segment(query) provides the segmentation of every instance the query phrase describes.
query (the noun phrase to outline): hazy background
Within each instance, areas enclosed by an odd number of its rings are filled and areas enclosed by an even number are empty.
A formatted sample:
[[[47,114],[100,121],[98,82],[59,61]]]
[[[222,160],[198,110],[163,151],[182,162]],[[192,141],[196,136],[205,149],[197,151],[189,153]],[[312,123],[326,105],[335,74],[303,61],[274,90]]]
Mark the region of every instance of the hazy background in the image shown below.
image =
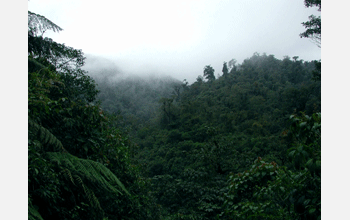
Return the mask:
[[[166,74],[180,80],[186,79],[190,82],[194,82],[198,75],[202,75],[204,66],[211,65],[215,70],[215,75],[222,74],[222,63],[235,58],[239,64],[245,59],[252,56],[254,52],[271,54],[280,59],[287,55],[291,57],[296,56],[306,61],[321,59],[321,50],[310,39],[300,38],[299,34],[305,30],[301,23],[307,21],[311,14],[320,15],[316,8],[305,8],[303,0],[195,0],[157,1],[153,0],[141,1],[130,0],[116,1],[101,0],[97,1],[67,0],[30,0],[28,4],[28,10],[46,17],[65,30],[59,33],[48,32],[43,35],[61,43],[82,50],[87,56],[87,67],[92,67],[91,55],[107,58],[112,62],[100,62],[93,61],[93,65],[105,65],[113,63],[125,74]]]

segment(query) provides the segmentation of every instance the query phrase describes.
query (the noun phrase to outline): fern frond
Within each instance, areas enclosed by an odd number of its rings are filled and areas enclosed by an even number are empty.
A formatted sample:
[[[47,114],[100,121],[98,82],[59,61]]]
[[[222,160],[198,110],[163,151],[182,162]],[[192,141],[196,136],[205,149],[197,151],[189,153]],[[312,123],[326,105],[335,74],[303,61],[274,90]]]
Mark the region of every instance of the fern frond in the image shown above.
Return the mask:
[[[42,35],[46,30],[53,30],[54,32],[58,32],[63,30],[62,28],[55,24],[53,22],[41,15],[36,14],[32,12],[28,11],[28,24],[29,32],[32,36],[36,36],[40,31]]]
[[[51,150],[56,151],[66,151],[63,146],[62,144],[50,131],[36,123],[33,120],[29,119],[28,122],[29,127],[28,131],[41,142],[44,146],[51,147]]]
[[[68,179],[74,184],[72,185],[76,185],[74,181],[73,177],[71,173],[68,169],[64,169],[59,173],[63,173],[67,180]]]
[[[85,195],[87,195],[88,199],[90,203],[93,207],[97,207],[99,210],[103,211],[101,207],[98,199],[95,194],[90,188],[85,185],[80,177],[76,175],[75,177],[76,179],[80,184],[84,191]]]
[[[38,211],[32,204],[29,198],[28,211],[28,219],[31,220],[43,220],[43,219]]]
[[[55,162],[64,169],[69,170],[73,176],[77,175],[87,184],[92,185],[102,190],[106,190],[110,192],[122,194],[121,190],[127,194],[130,195],[123,184],[120,181],[109,169],[102,164],[91,160],[83,159],[74,156],[68,153],[53,152],[49,152],[48,155],[51,161]]]

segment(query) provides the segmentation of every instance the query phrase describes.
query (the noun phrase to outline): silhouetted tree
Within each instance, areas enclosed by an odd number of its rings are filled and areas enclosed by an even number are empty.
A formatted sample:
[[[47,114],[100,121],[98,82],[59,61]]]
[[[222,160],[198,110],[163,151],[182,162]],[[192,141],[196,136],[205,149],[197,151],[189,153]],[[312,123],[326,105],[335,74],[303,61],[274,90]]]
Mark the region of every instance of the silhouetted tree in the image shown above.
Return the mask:
[[[209,81],[213,81],[215,80],[215,76],[214,74],[215,70],[209,65],[208,65],[204,67],[204,77]]]
[[[226,77],[228,73],[227,63],[225,62],[224,61],[222,72],[223,72],[223,76]]]

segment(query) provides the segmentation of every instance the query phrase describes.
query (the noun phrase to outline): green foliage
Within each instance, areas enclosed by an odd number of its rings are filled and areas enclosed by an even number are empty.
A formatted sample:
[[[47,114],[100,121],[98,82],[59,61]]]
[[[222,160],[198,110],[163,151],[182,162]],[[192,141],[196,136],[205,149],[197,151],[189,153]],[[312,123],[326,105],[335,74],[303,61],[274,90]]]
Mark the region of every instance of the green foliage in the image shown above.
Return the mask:
[[[318,11],[319,10],[321,10],[321,0],[304,0],[304,3],[306,7],[312,7],[316,6],[314,7],[319,7]]]
[[[81,69],[85,59],[82,52],[37,35],[40,31],[42,35],[46,30],[62,30],[44,17],[33,13],[29,13],[28,50],[28,112],[29,116],[28,127],[28,211],[29,219],[158,219],[159,211],[152,197],[148,192],[149,182],[141,177],[139,165],[132,160],[133,147],[126,134],[116,127],[116,117],[104,112],[98,103],[93,103],[98,92],[95,82]]]
[[[204,76],[208,81],[212,81],[215,80],[215,76],[214,74],[215,70],[209,65],[208,65],[204,67],[204,72],[203,70]]]
[[[64,149],[62,143],[52,134],[46,129],[43,127],[34,122],[33,120],[29,119],[28,126],[31,133],[36,139],[41,140],[41,144],[45,146],[45,151],[50,151],[49,149],[53,149],[51,151],[63,151]],[[50,147],[52,148],[47,148]]]
[[[276,161],[282,174],[285,166],[291,169],[294,162],[289,159],[288,150],[295,142],[288,128],[292,123],[287,116],[294,112],[304,111],[307,115],[320,110],[320,81],[312,81],[312,72],[315,68],[314,63],[286,57],[282,60],[278,60],[272,55],[260,55],[256,53],[240,65],[233,64],[236,68],[224,77],[208,82],[199,79],[191,85],[184,85],[179,94],[174,91],[174,96],[160,99],[160,108],[154,120],[146,122],[144,127],[140,126],[138,131],[132,138],[138,145],[136,157],[144,166],[145,174],[152,179],[152,191],[163,209],[163,214],[171,219],[182,218],[212,219],[225,212],[223,204],[229,189],[225,181],[230,172],[239,173],[249,170],[253,160],[259,156],[268,161]],[[264,217],[278,218],[289,215],[288,206],[292,211],[294,204],[275,206],[271,206],[274,196],[265,197],[265,201],[261,205],[253,204],[261,210],[266,210],[269,206],[272,211]],[[274,186],[275,191],[291,180],[286,177],[281,178],[275,174],[268,180],[276,182],[280,178],[279,185]],[[245,217],[259,215],[245,208],[238,212],[246,212]],[[295,185],[290,185],[288,189],[302,188],[303,182]],[[272,186],[265,181],[261,188]],[[252,193],[258,192],[258,188],[251,188]],[[289,169],[286,175],[293,176],[295,171],[291,174]],[[242,206],[249,204],[241,200]]]
[[[302,23],[302,24],[306,29],[306,31],[300,34],[300,37],[303,38],[309,38],[313,40],[319,48],[320,46],[321,48],[321,18],[320,16],[316,17],[315,15],[310,15],[309,17],[309,21],[305,22]],[[321,11],[321,0],[305,0],[304,3],[306,7],[318,7],[318,11]]]
[[[224,61],[222,72],[223,72],[223,76],[226,77],[228,73],[227,63],[225,62]]]
[[[321,62],[319,61],[314,61],[315,65],[315,70],[313,72],[313,79],[316,81],[321,81]]]
[[[33,175],[29,178],[30,186],[29,194],[35,198],[34,201],[37,202],[46,198],[52,200],[54,204],[50,203],[56,210],[58,205],[56,201],[64,202],[64,198],[60,198],[61,191],[69,191],[73,194],[76,193],[67,182],[67,181],[78,187],[85,195],[92,209],[103,211],[95,194],[96,190],[101,194],[102,192],[110,194],[113,193],[117,194],[123,192],[130,195],[123,185],[119,180],[110,170],[100,163],[89,160],[77,158],[66,152],[61,143],[57,138],[46,129],[31,121],[29,125],[30,138],[29,155],[29,174]],[[45,145],[52,146],[53,151],[58,152],[51,152]],[[44,204],[37,203],[42,209]],[[29,209],[35,213],[35,209]],[[39,176],[44,174],[44,178]],[[44,213],[47,217],[48,213]]]
[[[321,151],[321,122],[320,113],[320,61],[305,62],[296,56],[291,59],[287,56],[280,60],[271,55],[255,53],[238,65],[234,59],[223,65],[223,77],[215,78],[213,69],[210,65],[204,66],[204,81],[202,75],[190,86],[186,81],[182,83],[172,79],[152,79],[145,82],[141,78],[119,80],[111,83],[107,77],[96,79],[100,87],[82,68],[86,60],[82,51],[55,42],[42,36],[46,30],[61,31],[62,29],[45,17],[29,12],[28,37],[28,209],[29,219],[320,219]],[[320,6],[320,1],[304,1],[307,7]],[[316,23],[304,24],[311,32]],[[104,69],[104,73],[92,74],[105,76],[109,70]]]
[[[172,98],[172,94],[174,91],[174,96],[178,96],[182,90],[182,83],[172,78],[157,78],[151,77],[147,79],[143,79],[139,77],[131,77],[116,79],[116,81],[112,81],[108,78],[109,74],[112,74],[113,69],[106,69],[108,70],[101,71],[91,70],[91,75],[99,75],[95,79],[98,85],[100,92],[97,99],[101,100],[101,107],[107,112],[115,114],[119,117],[118,119],[120,127],[123,127],[131,136],[135,136],[138,130],[155,120],[159,119],[157,112],[160,108],[164,109],[164,102],[159,100],[163,98],[163,100]],[[163,110],[164,115],[163,119],[164,125],[168,124],[168,117]],[[174,97],[172,101],[177,102],[176,97]],[[165,106],[167,111],[168,106]]]
[[[237,219],[321,219],[321,180],[320,135],[320,130],[321,122],[320,113],[315,114],[310,117],[306,115],[299,117],[293,115],[290,117],[292,122],[290,129],[290,134],[293,138],[293,142],[295,146],[289,149],[289,154],[293,167],[290,169],[284,166],[279,168],[273,161],[269,165],[258,158],[251,168],[243,173],[235,174],[230,175],[228,183],[230,190],[226,195],[225,204],[225,212],[220,215],[227,216]]]
[[[43,219],[40,214],[36,208],[36,207],[33,206],[31,202],[31,200],[29,197],[28,202],[28,219],[31,220],[43,220]]]
[[[64,136],[74,143],[78,136],[80,141],[73,145],[78,151],[69,150],[77,155],[98,161],[106,166],[121,179],[131,195],[137,195],[135,200],[120,196],[118,202],[112,205],[106,215],[111,218],[116,215],[111,209],[118,209],[119,205],[138,214],[133,216],[152,216],[157,212],[162,219],[202,219],[231,218],[237,214],[243,219],[280,219],[305,219],[305,212],[298,212],[299,208],[317,211],[317,204],[312,202],[317,193],[317,189],[311,194],[312,184],[317,185],[317,175],[294,165],[299,159],[290,159],[288,148],[295,147],[296,142],[290,126],[296,124],[287,117],[292,113],[301,111],[310,114],[320,110],[320,82],[312,80],[316,62],[304,62],[296,57],[279,60],[272,55],[260,54],[255,53],[252,57],[237,65],[231,61],[231,71],[224,77],[206,82],[200,77],[191,86],[186,83],[170,86],[166,83],[153,85],[135,80],[121,80],[111,84],[99,79],[102,106],[124,118],[122,123],[111,120],[111,116],[92,105],[77,109],[73,103],[65,100],[64,104],[70,109],[59,114],[66,122],[75,119],[70,123],[52,126],[60,133],[64,130],[70,131]],[[237,197],[225,180],[233,173],[243,173],[247,170],[253,178],[236,186],[243,190]],[[250,165],[259,156],[268,161],[276,161],[268,166],[275,166],[275,171],[265,170],[266,174],[259,174]],[[309,156],[314,154],[304,144],[301,153],[294,154],[298,158],[307,152],[307,157],[301,159],[302,163],[314,166],[321,163]],[[144,174],[133,175],[125,164],[136,161],[143,167],[136,168]],[[147,209],[137,209],[133,204],[148,204]],[[99,200],[102,208],[110,200],[106,197]],[[131,130],[130,138],[122,138],[124,130]],[[123,125],[123,130],[107,128],[113,125]],[[297,201],[308,204],[310,209],[300,205]],[[261,163],[254,166],[266,169]],[[314,183],[307,181],[314,175]],[[109,150],[118,145],[118,150]],[[138,145],[132,145],[129,141],[134,141]],[[236,210],[228,204],[235,204]],[[123,216],[131,216],[127,213],[123,212]],[[83,151],[86,145],[89,152]],[[100,135],[107,138],[99,139]],[[102,152],[101,157],[95,156]],[[302,198],[301,194],[308,195]]]
[[[301,117],[297,117],[294,115],[291,116],[292,125],[290,130],[290,134],[294,140],[294,147],[289,149],[289,156],[294,163],[294,167],[298,170],[302,169],[303,167],[307,167],[310,171],[320,176],[321,144],[321,113],[314,113],[311,117],[307,115],[302,115]]]
[[[62,168],[62,172],[65,173],[66,177],[75,185],[73,178],[74,175],[81,185],[83,180],[91,181],[94,188],[100,188],[103,190],[107,190],[111,193],[121,193],[116,187],[120,188],[125,193],[130,195],[123,185],[119,180],[108,168],[101,164],[90,160],[82,159],[73,156],[67,153],[51,152],[48,153],[48,157],[52,162],[57,163],[58,166]],[[78,176],[82,174],[84,176]]]
[[[299,37],[310,38],[315,41],[318,47],[321,47],[321,17],[319,16],[317,17],[313,15],[310,15],[309,17],[309,21],[301,23],[303,24],[303,25],[307,30],[299,35],[301,36]]]
[[[275,180],[278,173],[278,167],[275,162],[267,163],[265,162],[259,157],[254,163],[250,170],[246,170],[245,172],[229,176],[229,190],[226,197],[225,204],[226,208],[225,211],[225,215],[232,216],[238,219],[259,219],[262,217],[265,219],[276,219],[281,218],[280,213],[275,211],[280,209],[279,205],[270,200],[265,198],[258,193],[264,187],[268,186],[271,181]]]

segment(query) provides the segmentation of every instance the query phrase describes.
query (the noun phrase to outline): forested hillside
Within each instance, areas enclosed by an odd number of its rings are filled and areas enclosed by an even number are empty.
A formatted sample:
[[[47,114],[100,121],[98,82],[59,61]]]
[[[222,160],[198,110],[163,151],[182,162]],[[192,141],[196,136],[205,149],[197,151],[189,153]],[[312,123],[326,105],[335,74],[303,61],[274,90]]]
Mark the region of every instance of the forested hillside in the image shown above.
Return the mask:
[[[102,107],[112,111],[123,118],[124,125],[133,125],[130,134],[136,146],[135,157],[143,166],[143,174],[152,180],[152,191],[157,199],[157,203],[162,206],[163,215],[172,218],[181,216],[185,219],[210,219],[219,216],[232,215],[230,208],[225,208],[224,203],[232,202],[227,180],[230,176],[250,170],[251,166],[255,167],[264,163],[261,158],[275,166],[293,170],[295,164],[312,157],[311,152],[307,157],[296,155],[298,161],[291,162],[288,149],[292,147],[300,137],[295,131],[300,124],[312,123],[306,128],[316,133],[316,139],[310,140],[314,144],[318,141],[320,117],[316,112],[320,112],[320,81],[317,76],[316,62],[304,62],[296,57],[280,60],[271,55],[260,55],[256,53],[241,64],[237,64],[233,61],[229,67],[224,63],[221,76],[216,78],[214,69],[209,65],[204,67],[203,76],[198,76],[197,81],[190,85],[186,82],[171,84],[162,87],[155,81],[122,80],[113,84],[108,84],[97,81],[100,86]],[[284,210],[276,214],[292,216],[286,209],[291,207],[277,207]],[[298,148],[301,155],[305,148]],[[274,214],[268,218],[280,218]],[[155,94],[163,94],[162,99]],[[273,176],[273,171],[265,172]],[[268,176],[266,181],[275,178]],[[151,87],[159,89],[156,93]],[[297,213],[293,218],[297,218]]]
[[[86,59],[82,51],[43,37],[45,31],[63,31],[60,27],[43,16],[28,11],[28,219],[258,219],[321,219],[321,61],[301,61],[297,56],[278,59],[273,55],[255,53],[240,64],[233,60],[223,63],[222,70],[214,70],[211,65],[204,66],[195,82],[179,81],[171,77],[124,77],[103,66],[87,71],[83,69]],[[319,1],[305,1],[306,6],[321,6]],[[313,33],[306,32],[300,37],[310,37]]]
[[[134,134],[142,125],[155,119],[160,106],[160,100],[165,97],[171,97],[174,92],[174,87],[181,87],[181,82],[170,77],[158,77],[152,76],[144,77],[136,76],[122,77],[118,79],[118,77],[111,81],[111,77],[98,75],[98,77],[95,77],[99,91],[97,98],[101,103],[103,109],[108,112],[116,115],[121,116],[119,121],[123,128]],[[90,73],[94,75],[97,73],[91,71]]]

